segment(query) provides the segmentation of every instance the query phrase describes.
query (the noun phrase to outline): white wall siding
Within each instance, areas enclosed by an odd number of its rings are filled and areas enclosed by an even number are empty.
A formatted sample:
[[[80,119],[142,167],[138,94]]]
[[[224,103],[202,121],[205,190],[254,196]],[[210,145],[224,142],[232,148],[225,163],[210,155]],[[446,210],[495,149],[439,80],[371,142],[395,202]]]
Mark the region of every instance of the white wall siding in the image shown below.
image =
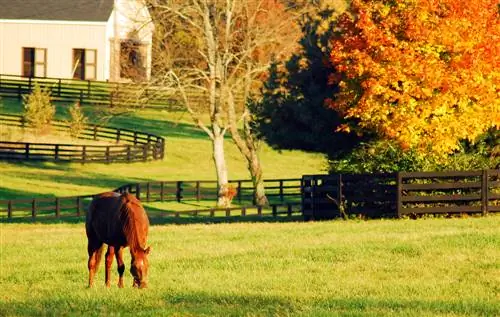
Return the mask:
[[[22,47],[47,48],[47,77],[72,78],[72,61],[74,48],[92,49],[97,49],[97,63],[96,74],[97,80],[103,80],[107,79],[106,69],[105,65],[107,60],[106,53],[106,24],[97,22],[93,23],[83,22],[72,22],[74,23],[51,21],[32,21],[0,20],[0,74],[22,75]]]

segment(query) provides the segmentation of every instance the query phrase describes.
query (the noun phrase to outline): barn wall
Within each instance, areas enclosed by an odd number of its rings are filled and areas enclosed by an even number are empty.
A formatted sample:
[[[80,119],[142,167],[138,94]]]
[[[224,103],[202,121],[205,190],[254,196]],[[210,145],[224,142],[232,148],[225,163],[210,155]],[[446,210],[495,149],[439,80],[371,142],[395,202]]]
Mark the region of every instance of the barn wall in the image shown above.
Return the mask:
[[[106,26],[106,22],[79,22],[57,21],[11,20],[0,20],[0,74],[22,75],[22,47],[47,48],[47,77],[72,78],[72,56],[74,48],[97,49],[97,80],[106,80],[110,76],[106,74]]]

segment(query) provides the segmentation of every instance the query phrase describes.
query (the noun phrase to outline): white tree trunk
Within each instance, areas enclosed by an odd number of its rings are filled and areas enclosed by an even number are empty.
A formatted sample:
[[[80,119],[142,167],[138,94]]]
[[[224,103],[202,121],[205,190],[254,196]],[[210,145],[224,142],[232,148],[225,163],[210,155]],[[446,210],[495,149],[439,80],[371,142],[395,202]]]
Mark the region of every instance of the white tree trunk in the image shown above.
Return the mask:
[[[217,205],[221,207],[226,207],[231,203],[227,196],[228,186],[228,172],[224,154],[224,135],[214,135],[212,140],[213,150],[213,158],[215,165],[217,175],[218,189],[218,198]]]

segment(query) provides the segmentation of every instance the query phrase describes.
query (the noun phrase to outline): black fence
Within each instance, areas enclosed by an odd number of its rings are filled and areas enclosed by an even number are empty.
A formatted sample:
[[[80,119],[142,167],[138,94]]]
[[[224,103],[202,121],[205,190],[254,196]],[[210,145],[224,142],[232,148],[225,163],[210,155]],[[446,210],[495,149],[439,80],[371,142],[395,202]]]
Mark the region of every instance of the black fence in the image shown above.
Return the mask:
[[[212,216],[224,216],[228,217],[237,216],[287,216],[300,213],[300,179],[280,179],[278,180],[264,180],[267,187],[267,195],[270,201],[269,205],[265,207],[260,207],[252,205],[252,182],[248,180],[234,180],[229,182],[231,186],[238,190],[238,194],[234,197],[234,201],[243,205],[238,207],[224,208],[209,208],[181,211],[162,211],[146,208],[151,217]],[[48,218],[72,217],[84,215],[94,195],[84,195],[82,196],[22,199],[0,200],[0,219],[34,218],[32,219]],[[208,200],[216,200],[218,191],[216,181],[166,181],[164,182],[154,182],[129,184],[116,188],[115,192],[129,192],[136,195],[143,202],[152,202],[171,201],[182,202]]]
[[[165,154],[165,138],[151,134],[131,130],[93,125],[88,125],[80,135],[79,139],[96,141],[103,140],[108,142],[119,143],[114,145],[60,144],[21,142],[0,141],[0,160],[31,160],[68,161],[86,163],[97,162],[106,163],[143,161],[163,159]],[[21,116],[0,114],[0,124],[6,126],[25,127],[25,122]],[[69,125],[63,122],[55,121],[52,124],[52,128],[60,132],[69,132]]]
[[[270,201],[269,206],[259,207],[252,204],[253,193],[252,182],[248,180],[235,180],[229,182],[238,192],[233,201],[238,202],[241,206],[229,208],[208,208],[182,211],[147,208],[151,217],[165,217],[204,216],[208,217],[259,216],[289,216],[302,214],[305,219],[328,219],[358,215],[373,217],[417,217],[423,214],[486,214],[500,211],[500,169],[467,172],[428,172],[373,174],[360,174],[306,175],[301,179],[288,179],[266,180],[267,195]],[[68,217],[83,216],[93,195],[82,196],[4,200],[0,200],[0,219]],[[117,188],[115,192],[129,192],[134,194],[145,203],[167,201],[185,202],[217,199],[217,181],[165,181],[129,184]]]
[[[303,214],[306,219],[330,219],[338,217],[347,217],[351,215],[362,215],[370,217],[394,217],[417,216],[423,214],[458,214],[462,213],[473,214],[495,212],[500,211],[500,170],[491,170],[460,172],[406,172],[379,174],[359,174],[305,175],[302,180],[302,198]]]
[[[82,104],[89,104],[97,106],[112,106],[135,107],[167,110],[172,111],[181,111],[185,110],[182,99],[177,90],[171,88],[165,87],[154,86],[149,83],[116,83],[100,81],[66,79],[56,78],[22,77],[20,76],[0,74],[0,96],[7,98],[16,98],[21,100],[23,95],[30,94],[36,85],[42,88],[50,91],[52,99],[58,101],[79,102]],[[184,92],[193,107],[205,105],[207,98],[200,90],[188,90]]]

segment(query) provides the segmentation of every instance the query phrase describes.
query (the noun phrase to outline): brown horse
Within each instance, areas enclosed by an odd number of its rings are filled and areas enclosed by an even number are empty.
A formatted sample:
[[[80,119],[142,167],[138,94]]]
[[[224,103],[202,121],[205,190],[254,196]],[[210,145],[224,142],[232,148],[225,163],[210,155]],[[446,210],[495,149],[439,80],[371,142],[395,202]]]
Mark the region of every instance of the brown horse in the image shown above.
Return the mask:
[[[86,218],[86,232],[88,240],[88,251],[89,287],[93,286],[94,276],[100,261],[104,244],[108,245],[105,261],[105,285],[110,288],[110,272],[114,256],[116,256],[119,276],[118,287],[123,288],[123,275],[125,268],[123,257],[123,249],[129,246],[132,260],[130,271],[134,279],[133,287],[147,288],[148,258],[150,248],[146,246],[149,225],[149,221],[145,211],[140,202],[136,197],[128,193],[121,194],[110,192],[95,197],[91,203]]]

